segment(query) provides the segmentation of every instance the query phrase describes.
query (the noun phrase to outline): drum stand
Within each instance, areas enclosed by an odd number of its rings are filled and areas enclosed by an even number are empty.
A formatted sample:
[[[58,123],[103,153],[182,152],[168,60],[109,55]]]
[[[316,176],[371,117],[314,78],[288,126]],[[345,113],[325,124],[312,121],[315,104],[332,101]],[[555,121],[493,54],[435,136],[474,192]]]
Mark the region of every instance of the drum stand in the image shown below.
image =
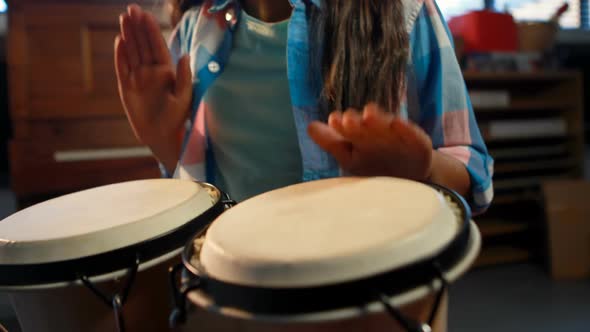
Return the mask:
[[[137,258],[134,264],[127,272],[127,281],[122,290],[122,292],[111,295],[106,294],[95,286],[89,279],[87,276],[81,276],[80,281],[89,289],[109,307],[113,309],[117,331],[120,332],[125,332],[125,323],[122,310],[130,292],[131,287],[135,279],[138,270],[139,262]]]
[[[182,281],[182,277],[181,273],[184,268],[184,263],[180,263],[175,266],[169,268],[170,285],[172,292],[174,308],[169,317],[169,324],[170,328],[175,328],[187,322],[187,303],[186,301],[188,293],[201,287],[201,278],[196,278],[186,283]],[[232,199],[228,194],[223,192],[222,194],[223,198],[221,201],[225,210],[229,209],[238,204],[235,200]],[[205,232],[207,228],[203,228],[197,235]],[[181,280],[181,284],[179,287],[177,280]]]
[[[441,285],[440,290],[437,292],[436,297],[429,315],[427,323],[421,323],[404,315],[402,312],[390,304],[390,297],[382,292],[379,292],[378,301],[382,304],[389,315],[395,320],[408,332],[432,332],[432,327],[443,297],[448,288],[448,282],[444,276],[440,267],[436,262],[433,265],[437,278]],[[184,266],[183,264],[179,264],[169,269],[170,283],[174,299],[175,307],[170,316],[170,327],[175,328],[186,322],[187,314],[186,310],[187,306],[186,299],[188,293],[201,287],[201,283],[200,278],[196,278],[186,283],[181,283],[180,288],[177,283],[177,279]]]
[[[172,290],[174,304],[174,308],[169,318],[169,323],[171,328],[175,328],[187,322],[187,306],[186,299],[188,293],[201,287],[200,278],[196,278],[187,283],[181,283],[180,288],[177,284],[177,279],[180,279],[180,274],[184,267],[185,266],[181,263],[169,269],[170,283]]]
[[[388,296],[382,293],[379,296],[379,300],[382,304],[390,316],[392,316],[407,332],[432,332],[432,328],[434,321],[444,294],[448,288],[448,283],[442,272],[440,266],[436,263],[434,263],[433,268],[434,268],[438,279],[441,283],[441,287],[437,294],[429,316],[428,323],[421,323],[407,317],[399,310],[390,304]]]

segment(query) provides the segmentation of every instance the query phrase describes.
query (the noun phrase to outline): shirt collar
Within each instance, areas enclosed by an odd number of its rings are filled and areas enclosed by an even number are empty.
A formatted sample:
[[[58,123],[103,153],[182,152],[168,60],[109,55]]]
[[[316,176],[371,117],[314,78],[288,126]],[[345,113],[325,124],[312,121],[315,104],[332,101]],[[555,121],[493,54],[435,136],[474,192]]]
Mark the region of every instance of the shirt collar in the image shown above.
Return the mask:
[[[209,8],[209,12],[213,13],[224,10],[226,8],[230,5],[237,1],[235,0],[213,0],[212,6]]]
[[[224,10],[226,8],[230,5],[235,3],[238,0],[213,0],[213,3],[209,10],[212,13]],[[320,7],[321,0],[308,0],[314,5],[318,7]],[[298,3],[303,2],[305,1],[303,0],[289,0],[290,4],[294,6]]]
[[[314,5],[317,7],[320,7],[321,0],[308,0]],[[290,0],[288,1],[292,4],[291,5],[295,6],[296,3],[305,2],[305,0]]]

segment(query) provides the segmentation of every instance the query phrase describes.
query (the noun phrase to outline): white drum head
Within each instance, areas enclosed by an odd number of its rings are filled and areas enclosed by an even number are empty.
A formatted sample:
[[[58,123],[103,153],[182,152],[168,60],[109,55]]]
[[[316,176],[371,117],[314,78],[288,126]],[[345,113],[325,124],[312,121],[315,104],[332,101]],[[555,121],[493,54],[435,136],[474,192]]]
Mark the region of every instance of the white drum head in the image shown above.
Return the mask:
[[[430,186],[412,181],[394,178],[377,177],[373,178],[338,178],[304,183],[280,189],[252,198],[227,211],[215,220],[204,235],[194,240],[192,254],[185,254],[185,266],[203,279],[203,289],[190,292],[188,298],[199,306],[234,317],[280,321],[308,321],[338,319],[383,309],[373,298],[367,300],[361,289],[372,288],[372,279],[394,284],[401,280],[386,279],[402,271],[429,273],[422,282],[390,297],[397,306],[422,298],[438,287],[432,261],[444,259],[444,270],[440,271],[450,283],[467,270],[479,252],[480,238],[476,226],[469,222],[469,211],[461,199]],[[327,309],[309,311],[305,306],[292,306],[287,299],[304,298],[313,302],[314,292],[325,294],[337,294],[333,289],[346,289],[355,292],[355,298],[365,298],[358,306],[330,300],[315,307]],[[247,303],[255,296],[257,304]]]
[[[298,287],[315,286],[358,279],[390,270],[435,254],[457,234],[459,222],[442,195],[429,186],[410,181],[392,178],[338,178],[328,180],[311,182],[276,190],[248,200],[225,212],[209,227],[201,253],[200,262],[210,277],[235,284],[263,287]]]
[[[292,314],[271,314],[249,311],[230,306],[220,306],[212,299],[210,295],[202,291],[197,290],[189,293],[187,296],[192,303],[208,311],[226,316],[240,319],[284,323],[326,322],[327,321],[338,320],[361,316],[372,313],[383,312],[384,309],[382,303],[375,301],[354,306],[343,306],[330,310],[314,312],[307,312]],[[455,281],[462,275],[473,265],[479,254],[481,246],[481,236],[474,222],[470,222],[469,228],[471,228],[468,248],[460,262],[453,268],[444,274],[447,281]],[[400,307],[414,302],[424,298],[441,288],[441,284],[438,280],[431,283],[419,286],[404,293],[390,297],[389,304],[395,307]]]
[[[47,201],[18,212],[0,222],[0,268],[8,266],[15,268],[19,266],[46,265],[51,263],[82,259],[136,245],[171,233],[207,211],[220,201],[220,193],[213,187],[189,181],[168,179],[153,179],[120,183],[86,190]]]

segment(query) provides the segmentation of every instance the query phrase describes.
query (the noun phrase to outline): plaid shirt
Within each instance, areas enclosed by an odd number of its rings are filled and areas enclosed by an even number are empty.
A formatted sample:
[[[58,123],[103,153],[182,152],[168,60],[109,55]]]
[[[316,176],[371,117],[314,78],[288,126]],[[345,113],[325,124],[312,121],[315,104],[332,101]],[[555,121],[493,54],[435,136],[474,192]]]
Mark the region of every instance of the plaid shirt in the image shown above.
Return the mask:
[[[493,196],[492,182],[493,160],[488,153],[477,124],[460,68],[456,59],[449,30],[434,0],[402,0],[404,4],[406,30],[410,36],[410,59],[408,65],[407,93],[401,106],[402,115],[417,123],[430,135],[435,149],[453,157],[465,164],[471,179],[471,197],[466,197],[474,213],[483,212],[491,203]],[[221,74],[228,60],[232,47],[232,39],[241,12],[238,0],[203,0],[202,4],[187,11],[171,36],[170,43],[171,54],[176,61],[184,54],[190,54],[193,77],[193,111],[186,135],[180,160],[174,176],[215,183],[214,174],[214,159],[209,148],[204,116],[209,107],[202,100],[207,90]],[[293,111],[302,156],[303,168],[302,181],[307,181],[343,175],[335,159],[315,144],[307,134],[307,127],[311,122],[320,118],[318,102],[321,86],[307,82],[319,81],[320,75],[310,69],[310,48],[308,6],[319,6],[320,0],[290,0],[294,8],[289,24],[287,47],[287,71]]]

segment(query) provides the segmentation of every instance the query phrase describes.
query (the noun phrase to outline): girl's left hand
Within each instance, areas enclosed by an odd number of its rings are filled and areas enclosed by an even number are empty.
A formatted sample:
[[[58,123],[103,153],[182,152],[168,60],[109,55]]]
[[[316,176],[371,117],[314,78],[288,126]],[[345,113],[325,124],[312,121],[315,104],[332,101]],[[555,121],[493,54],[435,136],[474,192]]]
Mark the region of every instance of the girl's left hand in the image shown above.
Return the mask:
[[[419,181],[427,180],[431,176],[433,148],[431,138],[419,127],[390,113],[383,112],[376,104],[368,104],[362,112],[350,109],[343,113],[334,111],[330,116],[327,124],[316,121],[309,125],[308,132],[311,138],[321,147],[335,157],[343,169],[355,175],[362,176],[394,176]]]

